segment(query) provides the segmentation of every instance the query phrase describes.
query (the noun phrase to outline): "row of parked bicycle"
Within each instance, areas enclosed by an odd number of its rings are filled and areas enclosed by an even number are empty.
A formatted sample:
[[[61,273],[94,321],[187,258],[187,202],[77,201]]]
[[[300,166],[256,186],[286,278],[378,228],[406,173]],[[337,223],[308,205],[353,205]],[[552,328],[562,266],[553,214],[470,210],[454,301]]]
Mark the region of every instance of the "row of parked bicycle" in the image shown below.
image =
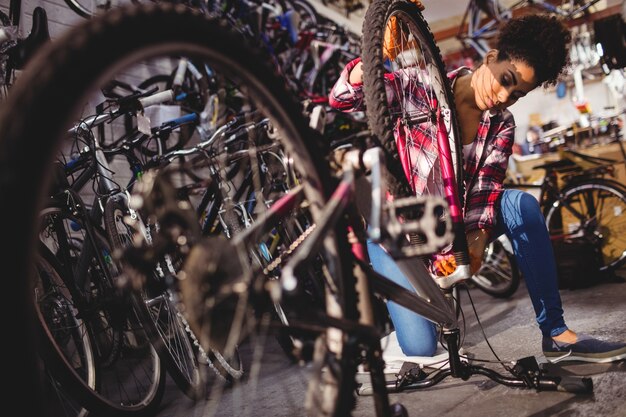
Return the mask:
[[[42,359],[32,381],[46,375],[42,402],[60,415],[156,415],[165,392],[166,372],[186,395],[195,400],[209,398],[205,415],[237,415],[251,405],[245,392],[235,390],[244,376],[258,380],[267,336],[275,336],[286,354],[295,361],[314,359],[315,366],[309,370],[306,409],[313,415],[347,415],[354,405],[354,377],[344,373],[358,357],[350,332],[370,335],[365,326],[354,328],[358,283],[350,281],[359,263],[341,261],[351,251],[338,230],[345,229],[348,186],[336,188],[338,172],[347,177],[353,168],[347,153],[372,146],[363,114],[336,114],[327,107],[327,93],[346,62],[360,55],[360,41],[307,9],[305,0],[293,2],[226,2],[113,8],[76,27],[32,56],[9,90],[0,112],[0,192],[19,204],[0,204],[1,228],[12,238],[17,260],[3,252],[0,261],[17,269],[15,275],[33,279],[8,283],[7,290],[25,291],[34,306],[37,359]],[[475,284],[490,288],[503,279],[506,290],[491,291],[500,297],[512,294],[511,277],[519,277],[503,242],[497,241],[489,248],[485,269]],[[407,21],[423,21],[414,5],[402,4]],[[392,209],[415,210],[416,202],[399,200]],[[396,225],[398,241],[404,240],[409,222]],[[372,297],[382,310],[383,297]],[[427,64],[426,70],[439,71],[438,66]],[[411,31],[426,30],[413,24]]]
[[[192,205],[197,216],[186,224],[200,235],[222,235],[230,239],[245,231],[268,206],[301,183],[300,167],[281,145],[282,127],[263,108],[265,90],[276,80],[245,72],[259,66],[278,74],[287,87],[293,112],[309,114],[315,109],[318,126],[332,141],[365,130],[363,115],[335,115],[327,107],[327,93],[346,62],[359,55],[359,38],[319,15],[306,0],[246,2],[189,2],[175,11],[146,11],[143,31],[159,49],[133,44],[135,29],[111,24],[99,33],[85,26],[82,30],[91,31],[85,44],[71,48],[68,58],[82,68],[80,77],[72,79],[61,96],[51,92],[46,98],[59,97],[54,107],[66,109],[72,99],[80,103],[80,110],[65,118],[64,139],[58,148],[38,149],[30,163],[55,155],[53,179],[47,183],[43,209],[37,214],[37,255],[30,269],[35,279],[30,291],[35,303],[42,370],[46,376],[44,403],[63,415],[155,415],[165,393],[166,371],[189,398],[202,399],[247,374],[236,344],[211,341],[215,349],[202,349],[201,337],[181,313],[181,295],[176,285],[193,241],[174,248],[160,237],[172,223],[153,212],[148,198],[139,205],[137,193],[174,193],[176,198]],[[29,37],[19,38],[8,17],[3,15],[3,90],[7,99],[30,59],[49,42],[45,9],[37,7],[33,13],[34,24]],[[286,260],[289,247],[314,227],[306,209],[271,232],[253,252],[258,262],[268,268],[267,278],[276,280],[280,273],[279,262]],[[299,355],[293,338],[284,333],[277,335],[288,356],[295,360]],[[115,12],[88,8],[74,1],[74,10],[89,18]],[[95,88],[87,88],[94,80],[96,60],[110,69]],[[287,325],[290,312],[275,302],[270,315]],[[137,56],[130,66],[109,66],[137,49]],[[314,292],[316,270],[311,272],[309,300],[319,302],[324,296]],[[173,30],[182,46],[160,44],[158,40],[169,41]],[[241,74],[231,74],[231,59],[240,59]],[[259,49],[245,47],[237,52],[242,36]],[[213,22],[205,26],[196,14],[212,16]],[[152,171],[167,172],[149,185]],[[51,68],[56,78],[65,62]],[[99,41],[116,47],[100,48]],[[261,92],[250,91],[250,84]]]

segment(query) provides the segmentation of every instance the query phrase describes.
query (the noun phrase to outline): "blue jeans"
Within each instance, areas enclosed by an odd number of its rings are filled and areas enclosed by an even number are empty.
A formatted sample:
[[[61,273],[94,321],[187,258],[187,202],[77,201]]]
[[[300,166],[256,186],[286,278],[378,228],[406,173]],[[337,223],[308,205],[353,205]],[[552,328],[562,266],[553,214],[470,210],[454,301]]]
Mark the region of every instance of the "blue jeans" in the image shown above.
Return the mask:
[[[541,209],[535,197],[520,190],[505,190],[501,198],[496,227],[490,239],[495,239],[504,233],[510,241],[523,276],[536,314],[536,320],[543,335],[547,337],[559,335],[566,330],[558,287],[554,254]],[[437,330],[434,324],[415,313],[393,302],[388,302],[387,306],[396,331],[399,343],[404,353],[409,356],[433,356],[437,346]],[[373,268],[403,287],[413,290],[408,280],[399,269],[393,260],[379,245],[368,241],[368,251]]]

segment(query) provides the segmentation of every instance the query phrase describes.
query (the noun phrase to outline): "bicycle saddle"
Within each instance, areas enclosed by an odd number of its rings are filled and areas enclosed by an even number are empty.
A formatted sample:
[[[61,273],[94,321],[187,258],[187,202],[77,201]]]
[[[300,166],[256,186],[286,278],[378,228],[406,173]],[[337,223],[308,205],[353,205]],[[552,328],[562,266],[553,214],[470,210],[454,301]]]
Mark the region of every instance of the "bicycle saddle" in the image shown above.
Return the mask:
[[[31,32],[26,38],[19,40],[17,44],[9,53],[15,69],[23,69],[25,65],[38,49],[43,44],[50,40],[47,16],[46,11],[41,7],[36,7],[33,11],[33,20]]]

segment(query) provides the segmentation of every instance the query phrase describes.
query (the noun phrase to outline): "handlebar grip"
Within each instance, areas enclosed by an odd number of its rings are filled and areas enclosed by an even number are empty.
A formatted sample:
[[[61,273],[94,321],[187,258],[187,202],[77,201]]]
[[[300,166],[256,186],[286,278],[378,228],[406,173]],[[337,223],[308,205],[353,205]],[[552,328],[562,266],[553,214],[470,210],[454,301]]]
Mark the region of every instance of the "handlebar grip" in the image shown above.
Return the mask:
[[[563,376],[557,384],[557,391],[563,392],[580,393],[589,393],[593,392],[593,384],[592,379],[587,377],[583,377]]]
[[[174,93],[172,89],[164,91],[147,97],[138,99],[139,102],[144,109],[152,105],[163,103],[174,99]]]
[[[553,377],[544,377],[539,379],[538,384],[538,390],[548,391],[571,392],[569,393],[585,394],[593,392],[593,384],[592,379],[587,377],[565,376],[557,376]]]
[[[179,87],[183,84],[188,64],[188,60],[184,58],[179,61],[179,63],[173,82],[173,86],[175,87]]]

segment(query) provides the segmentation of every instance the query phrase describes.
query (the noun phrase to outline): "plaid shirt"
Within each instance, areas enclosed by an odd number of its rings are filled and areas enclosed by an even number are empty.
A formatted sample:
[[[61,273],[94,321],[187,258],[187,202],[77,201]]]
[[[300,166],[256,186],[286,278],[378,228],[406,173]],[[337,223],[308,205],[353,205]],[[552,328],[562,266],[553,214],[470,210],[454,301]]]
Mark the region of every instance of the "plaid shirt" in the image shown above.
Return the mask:
[[[503,184],[514,141],[515,124],[512,114],[507,110],[483,113],[472,148],[471,154],[464,157],[465,195],[464,219],[467,233],[480,228],[489,232],[494,228],[496,221],[496,212],[503,189]],[[430,175],[432,181],[433,168],[438,170],[436,137],[430,129],[421,129],[419,125],[413,127],[408,132],[399,122],[394,130],[394,135],[405,173],[415,192],[420,195],[427,189]],[[349,84],[349,74],[361,58],[357,58],[346,65],[340,77],[329,94],[329,105],[338,110],[348,112],[364,110],[363,84]],[[419,83],[409,82],[412,74],[398,73],[385,74],[389,104],[392,114],[399,103],[394,92],[402,90],[405,101],[405,107],[410,106],[416,109],[424,106],[425,90],[418,88]],[[447,74],[452,82],[461,71],[468,68],[462,67]]]

